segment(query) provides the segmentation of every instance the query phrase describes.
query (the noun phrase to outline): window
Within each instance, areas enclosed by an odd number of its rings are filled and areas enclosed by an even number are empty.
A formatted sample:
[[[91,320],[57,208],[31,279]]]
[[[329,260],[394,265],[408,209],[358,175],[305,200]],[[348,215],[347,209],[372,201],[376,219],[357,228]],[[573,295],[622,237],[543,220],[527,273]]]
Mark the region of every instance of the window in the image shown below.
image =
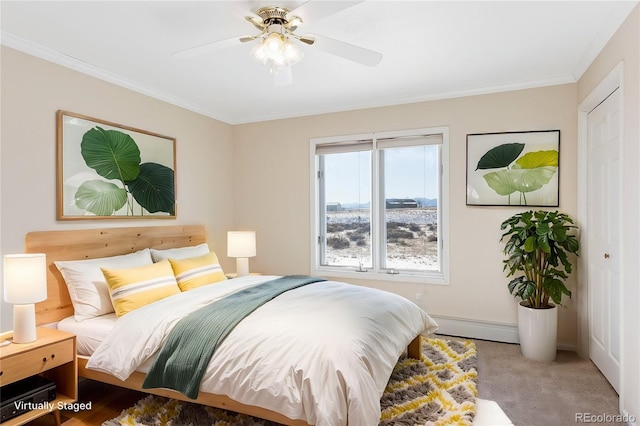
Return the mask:
[[[448,235],[446,217],[447,207],[446,192],[447,186],[448,128],[437,128],[317,139],[311,139],[312,179],[313,194],[311,212],[313,226],[312,245],[312,264],[316,274],[347,276],[381,279],[425,282],[446,283],[448,259],[444,238]]]

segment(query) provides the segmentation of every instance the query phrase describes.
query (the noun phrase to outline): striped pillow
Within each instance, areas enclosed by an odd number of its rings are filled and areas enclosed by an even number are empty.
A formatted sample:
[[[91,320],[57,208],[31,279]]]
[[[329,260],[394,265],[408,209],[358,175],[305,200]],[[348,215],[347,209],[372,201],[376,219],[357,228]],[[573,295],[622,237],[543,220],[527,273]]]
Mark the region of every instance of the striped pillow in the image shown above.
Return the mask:
[[[101,268],[107,283],[116,314],[119,317],[141,307],[174,294],[181,293],[168,260],[165,260],[157,263],[138,267],[123,269],[111,269]]]
[[[215,252],[209,252],[207,254],[186,259],[169,259],[179,287],[181,291],[185,291],[205,285],[225,280],[227,279],[220,265]]]

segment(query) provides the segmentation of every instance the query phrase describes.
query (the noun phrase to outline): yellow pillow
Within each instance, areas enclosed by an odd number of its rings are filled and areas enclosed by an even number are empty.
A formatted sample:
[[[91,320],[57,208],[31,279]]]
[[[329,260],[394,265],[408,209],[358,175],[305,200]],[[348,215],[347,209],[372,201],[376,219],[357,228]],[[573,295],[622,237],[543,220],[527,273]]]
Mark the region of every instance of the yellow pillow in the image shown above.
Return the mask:
[[[174,294],[180,293],[171,265],[166,260],[157,263],[125,269],[111,269],[101,268],[107,283],[116,314],[119,317],[141,307]]]
[[[169,259],[179,287],[181,291],[186,291],[197,287],[225,280],[227,279],[220,265],[215,252],[210,252],[201,256],[184,259]]]

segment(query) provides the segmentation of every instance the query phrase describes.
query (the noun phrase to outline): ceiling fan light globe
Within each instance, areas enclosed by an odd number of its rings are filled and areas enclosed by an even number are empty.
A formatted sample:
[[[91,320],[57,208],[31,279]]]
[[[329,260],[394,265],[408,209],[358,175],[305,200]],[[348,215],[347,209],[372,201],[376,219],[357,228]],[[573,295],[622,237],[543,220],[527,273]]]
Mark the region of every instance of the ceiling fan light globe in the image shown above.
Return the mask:
[[[274,53],[269,57],[271,60],[277,66],[285,66],[287,63],[287,61],[283,51],[279,51],[277,52],[271,52],[269,53]]]
[[[303,55],[298,46],[289,40],[287,40],[284,49],[284,55],[286,59],[288,64],[292,65],[298,62],[302,59]]]
[[[259,62],[263,64],[266,64],[267,60],[269,59],[263,44],[262,43],[255,45],[251,52],[251,55]]]
[[[269,51],[275,52],[283,49],[284,42],[284,38],[281,34],[275,33],[271,33],[264,41],[263,43]]]

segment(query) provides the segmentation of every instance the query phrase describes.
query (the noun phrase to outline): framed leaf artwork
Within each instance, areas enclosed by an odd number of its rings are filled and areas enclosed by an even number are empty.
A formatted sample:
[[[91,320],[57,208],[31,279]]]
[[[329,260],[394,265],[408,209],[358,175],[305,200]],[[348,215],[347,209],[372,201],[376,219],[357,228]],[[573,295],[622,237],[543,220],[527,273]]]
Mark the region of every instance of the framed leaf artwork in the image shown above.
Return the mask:
[[[545,131],[531,131],[473,134],[467,134],[467,188],[466,205],[501,206],[526,206],[557,207],[559,203],[559,154],[560,130],[547,130]]]
[[[131,218],[149,219],[154,218],[176,218],[175,139],[150,132],[60,110],[57,115],[57,220],[97,219],[116,218],[120,219]]]

